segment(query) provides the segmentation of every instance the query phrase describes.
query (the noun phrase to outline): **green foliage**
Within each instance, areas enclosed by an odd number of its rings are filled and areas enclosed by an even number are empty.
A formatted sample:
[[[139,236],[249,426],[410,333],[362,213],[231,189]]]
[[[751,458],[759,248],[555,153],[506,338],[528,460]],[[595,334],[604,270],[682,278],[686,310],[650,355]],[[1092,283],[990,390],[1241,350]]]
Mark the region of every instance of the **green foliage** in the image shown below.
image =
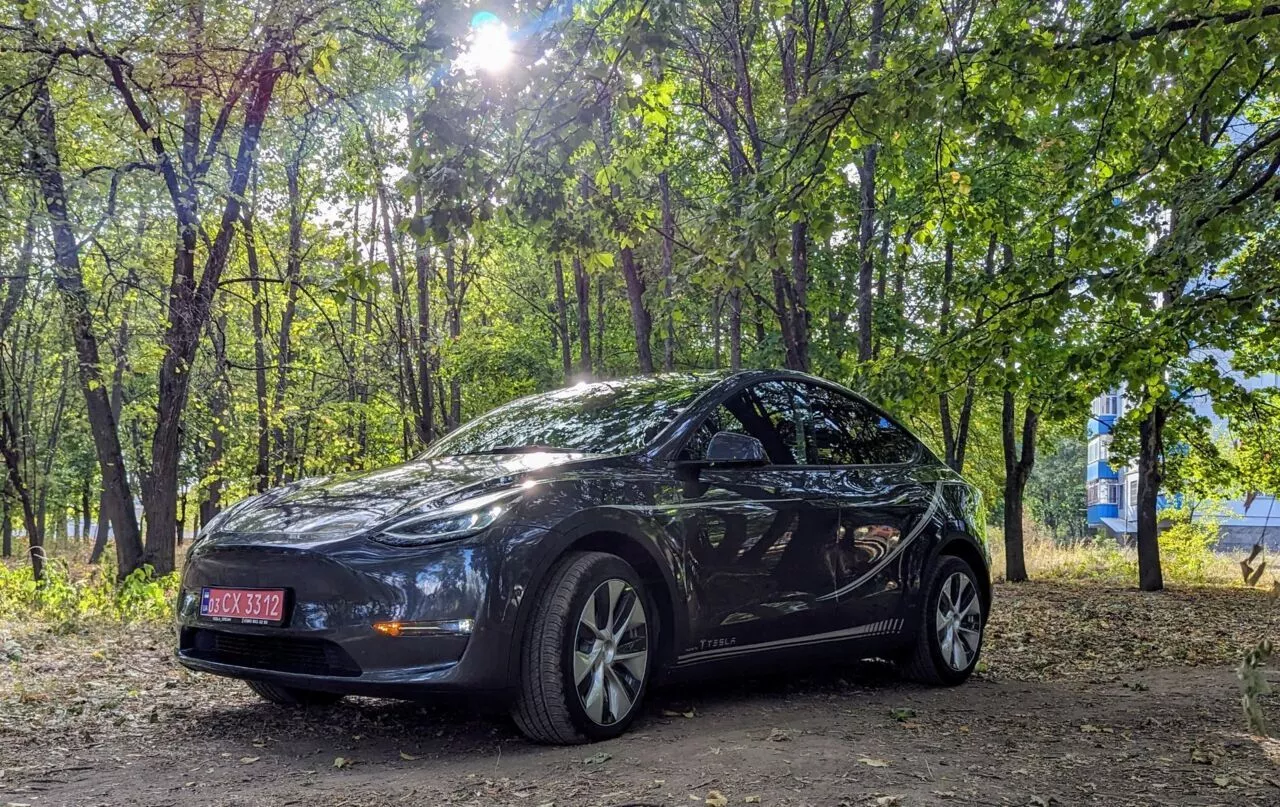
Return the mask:
[[[1195,519],[1189,508],[1167,509],[1160,512],[1161,519],[1170,522],[1168,527],[1159,534],[1159,541],[1163,567],[1172,578],[1190,582],[1205,582],[1212,559],[1212,550],[1219,538],[1219,524],[1213,517],[1213,506],[1204,504]]]
[[[64,561],[55,561],[46,566],[44,579],[40,584],[34,581],[28,569],[8,564],[0,564],[0,619],[39,619],[68,626],[86,620],[137,621],[160,621],[172,618],[178,585],[178,574],[156,577],[148,565],[136,570],[117,583],[110,564],[91,568],[76,576]]]
[[[131,483],[146,496],[161,385],[178,225],[152,135],[177,164],[206,152],[208,172],[193,182],[200,261],[210,251],[249,97],[233,95],[246,60],[280,34],[288,46],[222,276],[195,355],[182,422],[178,480],[190,527],[202,502],[226,503],[276,482],[403,461],[459,422],[516,396],[553,387],[584,372],[603,378],[637,372],[644,347],[679,370],[730,366],[735,342],[743,365],[803,367],[861,389],[911,425],[941,455],[961,419],[969,424],[963,472],[981,488],[994,517],[1002,494],[1001,399],[1038,413],[1045,447],[1029,487],[1028,509],[1062,541],[1080,537],[1078,441],[1089,398],[1124,383],[1139,404],[1118,430],[1115,454],[1131,451],[1133,419],[1157,406],[1169,411],[1165,486],[1199,498],[1280,487],[1275,400],[1243,392],[1214,353],[1232,349],[1251,375],[1280,369],[1277,183],[1280,15],[1273,6],[1163,2],[1053,7],[976,4],[958,21],[944,6],[849,0],[820,6],[585,2],[563,11],[510,5],[501,14],[520,40],[508,70],[463,69],[455,58],[471,44],[466,3],[251,3],[186,19],[189,10],[106,1],[87,23],[68,6],[30,2],[11,7],[0,31],[0,77],[9,88],[0,111],[0,265],[20,265],[35,232],[30,271],[7,274],[2,295],[17,305],[0,349],[0,404],[13,419],[20,474],[56,535],[68,512],[97,508],[98,466],[50,250],[48,204],[31,169],[33,88],[48,86],[82,277]],[[1210,392],[1243,440],[1225,447],[1184,404]],[[109,65],[120,58],[146,124],[133,117]],[[1115,557],[1097,557],[1080,569],[1117,567]]]
[[[1027,500],[1029,513],[1047,528],[1055,541],[1080,541],[1085,537],[1086,525],[1082,505],[1086,500],[1085,473],[1087,450],[1085,443],[1078,438],[1064,438],[1055,445],[1046,445],[1038,460],[1028,483]]]

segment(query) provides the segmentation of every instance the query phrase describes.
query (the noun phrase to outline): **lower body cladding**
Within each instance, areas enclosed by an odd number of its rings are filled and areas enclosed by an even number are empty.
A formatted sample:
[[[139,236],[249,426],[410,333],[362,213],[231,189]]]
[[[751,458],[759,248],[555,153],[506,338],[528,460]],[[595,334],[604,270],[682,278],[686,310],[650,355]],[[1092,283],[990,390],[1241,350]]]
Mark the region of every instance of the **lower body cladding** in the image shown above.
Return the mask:
[[[466,542],[410,549],[387,547],[350,539],[329,542],[270,540],[218,536],[193,550],[184,569],[178,604],[178,661],[190,669],[308,690],[385,697],[412,698],[438,692],[506,690],[511,639],[499,620],[488,620],[492,556],[484,544]],[[201,614],[207,589],[283,591],[281,617],[275,625]]]

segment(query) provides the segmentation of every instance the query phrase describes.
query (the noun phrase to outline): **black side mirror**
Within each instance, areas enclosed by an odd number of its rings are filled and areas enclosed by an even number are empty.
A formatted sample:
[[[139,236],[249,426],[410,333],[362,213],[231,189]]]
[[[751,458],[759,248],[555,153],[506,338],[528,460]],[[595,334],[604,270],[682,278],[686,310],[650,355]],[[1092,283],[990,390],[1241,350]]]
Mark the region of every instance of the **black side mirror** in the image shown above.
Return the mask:
[[[725,431],[721,431],[714,434],[708,445],[705,456],[705,463],[711,465],[762,465],[768,463],[768,458],[762,443],[754,437]]]

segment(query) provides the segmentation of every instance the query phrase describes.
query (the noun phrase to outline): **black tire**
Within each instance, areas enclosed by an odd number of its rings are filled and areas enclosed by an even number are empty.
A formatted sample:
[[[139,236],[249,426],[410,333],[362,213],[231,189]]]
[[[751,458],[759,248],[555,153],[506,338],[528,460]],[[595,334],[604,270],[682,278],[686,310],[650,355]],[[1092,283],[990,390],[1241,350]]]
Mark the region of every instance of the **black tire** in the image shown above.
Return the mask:
[[[657,650],[656,638],[657,614],[637,572],[618,556],[597,552],[570,552],[552,569],[529,618],[522,640],[519,689],[511,714],[517,726],[532,741],[549,744],[577,744],[613,738],[623,734],[639,712],[650,681]],[[644,630],[632,629],[629,649],[640,647],[635,638],[643,634],[645,655],[641,663],[643,672],[625,715],[604,725],[590,718],[574,679],[574,656],[581,640],[579,622],[588,600],[609,580],[620,580],[629,586],[635,597],[626,601],[642,608]],[[633,596],[624,590],[622,597]],[[607,693],[598,694],[607,701]]]
[[[341,700],[344,696],[340,694],[284,686],[258,681],[249,680],[245,683],[257,694],[266,701],[280,705],[296,707],[317,706],[326,706],[334,704]]]
[[[914,643],[898,664],[903,677],[922,683],[937,686],[955,686],[968,679],[979,662],[987,615],[977,575],[971,566],[961,558],[953,556],[942,556],[934,566],[924,587],[925,595],[923,599]],[[957,574],[965,576],[980,609],[977,621],[977,641],[967,665],[957,668],[944,654],[938,626],[939,603],[943,595],[943,587]]]

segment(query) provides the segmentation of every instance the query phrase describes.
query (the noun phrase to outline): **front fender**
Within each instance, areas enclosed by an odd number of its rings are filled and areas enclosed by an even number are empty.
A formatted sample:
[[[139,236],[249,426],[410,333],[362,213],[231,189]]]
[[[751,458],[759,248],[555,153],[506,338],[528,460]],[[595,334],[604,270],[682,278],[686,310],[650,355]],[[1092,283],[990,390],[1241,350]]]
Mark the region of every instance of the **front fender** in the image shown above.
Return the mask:
[[[513,682],[518,681],[520,657],[518,643],[523,641],[528,621],[551,571],[565,554],[576,549],[612,552],[627,560],[644,576],[663,586],[671,612],[671,640],[662,642],[664,647],[681,647],[688,634],[688,615],[681,541],[652,519],[644,516],[644,508],[625,506],[604,506],[574,513],[538,537],[536,549],[520,547],[518,539],[504,541],[501,550],[504,559],[496,589],[507,594],[493,617],[512,626],[513,649],[508,660],[508,677]]]

